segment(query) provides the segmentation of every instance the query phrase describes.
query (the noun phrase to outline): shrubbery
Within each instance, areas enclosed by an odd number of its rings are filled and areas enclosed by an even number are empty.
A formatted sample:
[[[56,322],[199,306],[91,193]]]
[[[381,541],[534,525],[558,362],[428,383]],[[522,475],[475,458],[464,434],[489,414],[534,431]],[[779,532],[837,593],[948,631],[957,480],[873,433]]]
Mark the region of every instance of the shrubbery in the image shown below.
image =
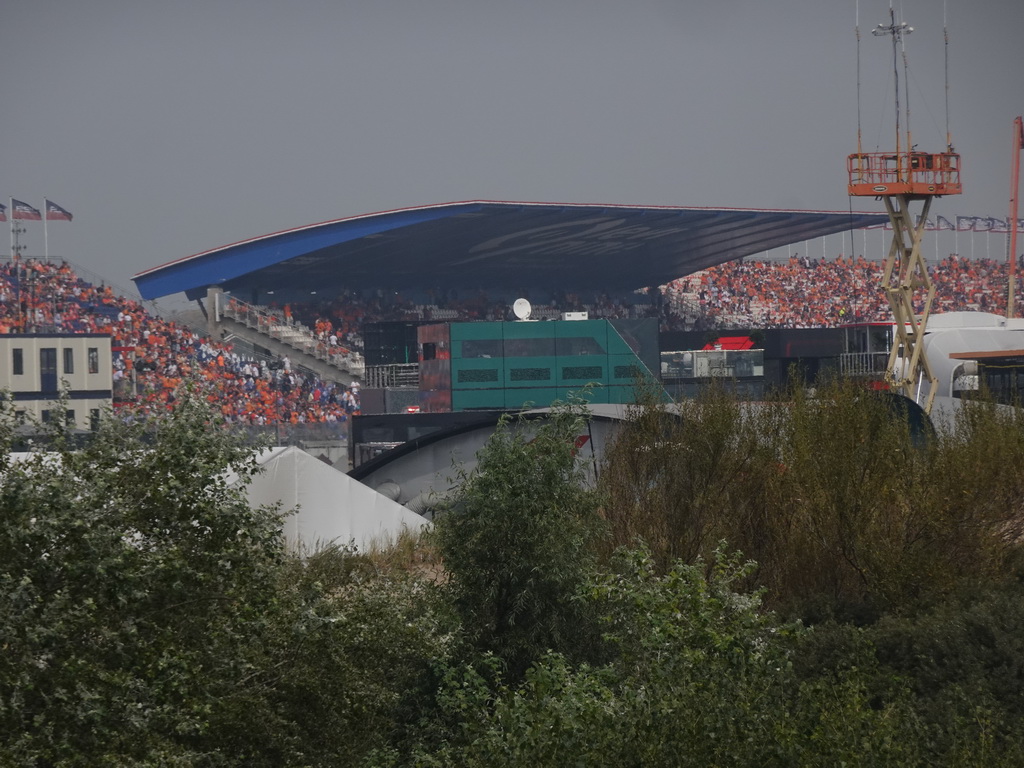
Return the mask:
[[[672,409],[653,402],[633,413],[592,488],[573,446],[582,426],[580,409],[568,406],[546,422],[505,423],[495,434],[429,537],[382,555],[332,547],[302,558],[285,551],[278,530],[279,510],[251,510],[223,474],[230,465],[244,478],[254,469],[248,452],[212,426],[209,411],[186,398],[143,444],[140,428],[108,422],[83,450],[70,450],[55,430],[55,452],[0,466],[0,765],[566,766],[1017,765],[1024,763],[1024,599],[1019,567],[1024,471],[1024,438],[1017,413],[978,404],[936,435],[914,436],[890,403],[839,383],[808,398],[801,392],[752,408],[715,393]],[[12,431],[4,421],[0,436],[9,450]]]
[[[636,410],[629,426],[610,451],[601,475],[611,533],[608,550],[643,539],[663,565],[680,558],[707,557],[721,539],[759,563],[756,584],[765,588],[768,605],[812,622],[826,617],[870,621],[883,613],[909,610],[944,596],[966,579],[999,579],[1013,572],[1024,528],[1024,433],[1019,412],[980,403],[961,410],[950,425],[931,434],[912,434],[896,400],[838,381],[809,397],[798,387],[773,401],[749,405],[714,390],[673,407],[651,401]]]
[[[71,450],[56,426],[50,436],[53,450],[10,461],[11,421],[3,420],[4,457],[0,473],[0,765],[353,765],[376,749],[385,749],[402,727],[404,708],[444,654],[451,623],[437,620],[427,586],[401,572],[379,573],[349,551],[332,549],[303,561],[285,552],[277,509],[250,509],[239,486],[228,484],[228,468],[244,481],[256,469],[252,452],[216,426],[204,404],[187,398],[152,430],[108,420],[84,450]]]

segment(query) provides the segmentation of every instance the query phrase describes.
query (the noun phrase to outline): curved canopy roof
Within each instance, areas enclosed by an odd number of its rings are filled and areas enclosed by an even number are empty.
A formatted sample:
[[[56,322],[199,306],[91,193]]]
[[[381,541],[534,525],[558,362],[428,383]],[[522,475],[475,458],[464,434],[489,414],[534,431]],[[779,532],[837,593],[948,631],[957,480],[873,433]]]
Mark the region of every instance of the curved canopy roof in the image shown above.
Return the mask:
[[[140,272],[133,278],[143,298],[152,299],[184,291],[191,299],[203,295],[209,285],[230,291],[365,289],[545,287],[618,291],[658,285],[711,266],[778,247],[847,230],[882,224],[887,215],[866,213],[475,201],[424,206],[351,217],[274,233],[206,251]]]

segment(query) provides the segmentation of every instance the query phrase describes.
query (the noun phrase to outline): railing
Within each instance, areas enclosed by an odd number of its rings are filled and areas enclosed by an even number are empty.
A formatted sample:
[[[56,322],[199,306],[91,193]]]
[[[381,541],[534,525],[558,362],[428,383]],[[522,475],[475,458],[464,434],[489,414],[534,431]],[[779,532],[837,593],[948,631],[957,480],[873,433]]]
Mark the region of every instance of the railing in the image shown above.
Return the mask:
[[[881,376],[887,370],[889,352],[863,352],[861,353],[844,353],[840,355],[840,373],[845,376]]]
[[[677,292],[668,299],[672,311],[681,318],[688,327],[694,327],[702,320],[705,328],[726,328],[740,326],[748,322],[750,318],[746,315],[729,316],[709,314],[705,308],[700,304],[697,293],[691,292]],[[760,309],[756,315],[759,319],[764,317],[765,311]]]
[[[239,299],[218,293],[216,297],[215,316],[217,320],[227,317],[297,350],[357,377],[363,377],[365,368],[362,355],[340,346],[333,346],[317,338],[308,327],[267,308],[249,304]]]
[[[929,190],[938,193],[954,194],[960,192],[960,155],[953,153],[934,154],[914,152],[897,153],[865,153],[850,155],[848,161],[849,185],[857,193],[886,192],[883,188],[893,185],[904,185],[920,191]]]
[[[301,447],[304,443],[315,442],[347,442],[349,426],[348,421],[331,423],[302,423],[298,424],[280,423],[265,425],[232,424],[227,428],[234,433],[244,435],[252,442],[268,442],[275,446],[297,445]]]

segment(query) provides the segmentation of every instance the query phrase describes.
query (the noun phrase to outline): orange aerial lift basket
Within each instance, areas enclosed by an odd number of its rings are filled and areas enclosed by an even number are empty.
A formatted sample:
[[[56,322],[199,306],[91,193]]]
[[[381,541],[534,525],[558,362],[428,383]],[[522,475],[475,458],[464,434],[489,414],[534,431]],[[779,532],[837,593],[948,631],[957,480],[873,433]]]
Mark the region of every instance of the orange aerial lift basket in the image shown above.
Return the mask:
[[[875,197],[893,195],[922,196],[941,196],[961,193],[960,170],[960,155],[950,152],[934,154],[913,151],[897,153],[889,152],[861,153],[849,155],[847,163],[849,177],[848,194],[852,196],[870,196]]]

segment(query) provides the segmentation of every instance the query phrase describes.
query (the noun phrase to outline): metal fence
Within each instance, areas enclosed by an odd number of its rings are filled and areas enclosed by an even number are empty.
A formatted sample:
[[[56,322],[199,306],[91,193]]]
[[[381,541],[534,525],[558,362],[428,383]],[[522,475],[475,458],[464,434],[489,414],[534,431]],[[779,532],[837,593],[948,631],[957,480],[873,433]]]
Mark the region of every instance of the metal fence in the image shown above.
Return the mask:
[[[840,372],[846,376],[874,376],[884,374],[887,368],[889,352],[864,352],[862,353],[843,353],[840,357]]]
[[[347,447],[349,423],[347,421],[332,423],[281,423],[269,425],[258,425],[236,424],[227,427],[236,434],[244,435],[249,442],[270,444],[275,446],[302,445],[310,443],[344,443]]]

